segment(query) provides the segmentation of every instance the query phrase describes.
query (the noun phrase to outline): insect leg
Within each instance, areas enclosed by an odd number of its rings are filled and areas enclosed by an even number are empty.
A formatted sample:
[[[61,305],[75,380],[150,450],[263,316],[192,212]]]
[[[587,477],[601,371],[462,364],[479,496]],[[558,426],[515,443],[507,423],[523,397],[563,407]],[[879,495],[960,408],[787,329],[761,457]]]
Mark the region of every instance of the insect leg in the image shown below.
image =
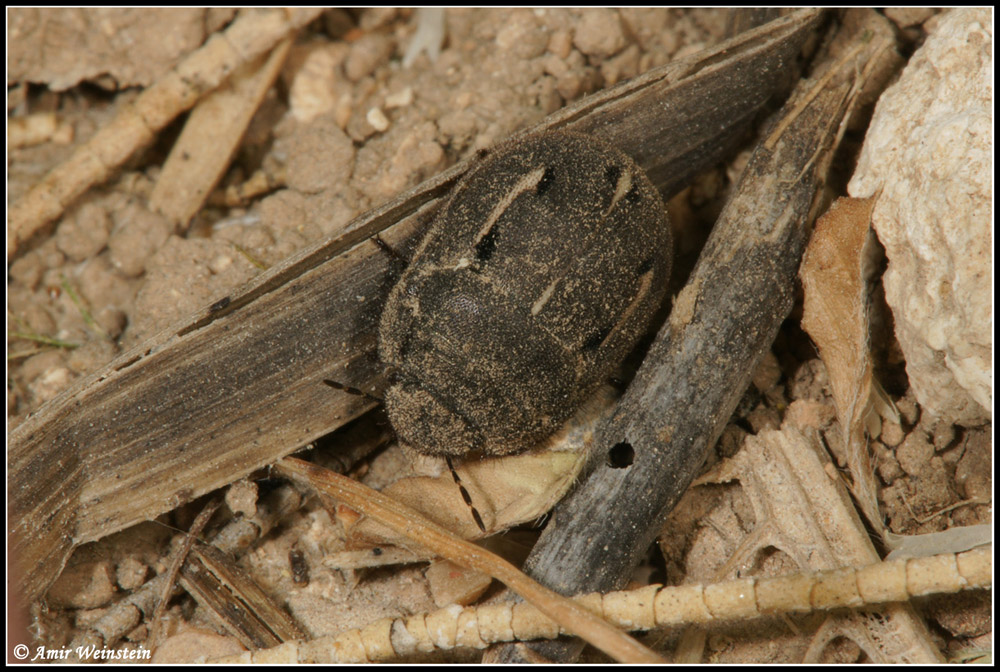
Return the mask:
[[[328,379],[324,379],[323,382],[330,387],[357,396],[362,396],[370,400],[380,403],[384,403],[384,400],[361,390],[361,389],[345,385],[341,383]]]
[[[450,456],[444,456],[450,470],[454,481],[458,486],[463,499],[470,509],[473,518],[480,531],[486,534],[486,529],[480,514],[472,502],[471,497],[467,489],[466,489],[452,463]]]

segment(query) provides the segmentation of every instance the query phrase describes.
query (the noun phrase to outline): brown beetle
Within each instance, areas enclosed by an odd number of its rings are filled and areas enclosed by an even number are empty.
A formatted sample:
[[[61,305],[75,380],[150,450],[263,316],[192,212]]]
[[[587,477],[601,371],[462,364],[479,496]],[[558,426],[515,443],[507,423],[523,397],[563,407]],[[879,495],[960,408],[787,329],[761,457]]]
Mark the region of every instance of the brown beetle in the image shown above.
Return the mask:
[[[525,450],[558,428],[613,371],[645,331],[665,292],[672,258],[671,234],[661,197],[632,158],[592,137],[566,132],[549,132],[502,145],[464,177],[421,243],[410,264],[390,294],[381,317],[378,348],[381,361],[394,371],[395,381],[386,394],[386,410],[399,438],[420,452],[461,457],[472,450],[498,456]]]

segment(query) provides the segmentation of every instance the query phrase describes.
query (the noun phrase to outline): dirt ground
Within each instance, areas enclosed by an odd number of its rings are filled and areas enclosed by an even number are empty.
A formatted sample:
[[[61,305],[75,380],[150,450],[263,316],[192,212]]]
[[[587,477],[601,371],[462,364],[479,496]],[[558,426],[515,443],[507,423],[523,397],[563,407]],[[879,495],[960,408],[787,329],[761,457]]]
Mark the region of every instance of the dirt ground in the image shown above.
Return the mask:
[[[449,9],[419,54],[407,54],[427,10],[330,10],[302,30],[208,202],[190,221],[178,223],[147,205],[184,117],[173,123],[111,178],[87,191],[55,222],[41,229],[8,260],[8,432],[39,407],[130,348],[215,301],[291,254],[340,231],[351,219],[583,96],[725,39],[726,9]],[[24,129],[15,144],[8,129],[8,204],[13,203],[189,52],[232,19],[234,10],[75,10],[17,9],[8,12],[8,123],[30,118],[43,126],[36,137]],[[900,412],[899,422],[885,421],[871,442],[882,513],[890,531],[907,536],[992,522],[992,426],[963,427],[939,421],[924,412],[908,388],[904,359],[889,328],[873,343],[879,379]],[[308,499],[238,561],[312,638],[443,606],[439,579],[426,562],[361,569],[332,569],[324,559],[347,548],[337,523],[317,501]],[[33,614],[36,643],[64,647],[165,566],[171,537],[190,524],[200,503],[76,550],[63,577]],[[824,366],[798,322],[802,307],[797,305],[710,459],[709,470],[738,452],[746,436],[780,427],[792,405],[835,446],[839,429]],[[737,482],[706,483],[690,491],[665,524],[665,531],[635,583],[713,582],[740,539],[754,529]],[[698,661],[727,663],[787,663],[801,660],[820,621],[773,619],[717,626],[704,633]],[[952,660],[992,649],[991,593],[978,591],[916,601],[935,645]],[[154,662],[186,662],[237,653],[244,647],[190,597],[183,594],[169,603]],[[680,259],[673,283],[682,283],[745,155],[707,174],[668,203]],[[352,469],[375,486],[391,480],[404,458],[396,448],[381,448]],[[826,662],[861,662],[867,658],[859,645],[840,637],[821,656]],[[523,557],[539,530],[523,526],[496,545],[500,552]],[[668,654],[691,647],[690,633],[678,628],[645,637]],[[356,430],[374,445],[385,443],[384,426],[363,417]],[[116,647],[145,647],[151,626],[139,624]],[[435,655],[434,660],[478,660],[479,653],[469,649]],[[744,571],[792,571],[772,556]],[[923,39],[919,22],[900,28],[911,49]],[[499,586],[486,583],[463,599],[496,595]],[[306,579],[288,563],[291,552],[309,569]],[[241,508],[231,493],[229,511]],[[603,659],[589,648],[584,659]]]

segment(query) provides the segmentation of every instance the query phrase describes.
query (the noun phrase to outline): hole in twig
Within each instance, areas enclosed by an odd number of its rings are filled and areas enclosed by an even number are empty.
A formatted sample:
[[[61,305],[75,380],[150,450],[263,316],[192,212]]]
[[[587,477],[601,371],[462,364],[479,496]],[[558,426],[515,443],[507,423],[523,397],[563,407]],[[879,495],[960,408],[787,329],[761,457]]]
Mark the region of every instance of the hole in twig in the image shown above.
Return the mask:
[[[607,459],[608,467],[619,469],[631,466],[634,460],[635,453],[631,444],[625,440],[616,444],[609,450]]]

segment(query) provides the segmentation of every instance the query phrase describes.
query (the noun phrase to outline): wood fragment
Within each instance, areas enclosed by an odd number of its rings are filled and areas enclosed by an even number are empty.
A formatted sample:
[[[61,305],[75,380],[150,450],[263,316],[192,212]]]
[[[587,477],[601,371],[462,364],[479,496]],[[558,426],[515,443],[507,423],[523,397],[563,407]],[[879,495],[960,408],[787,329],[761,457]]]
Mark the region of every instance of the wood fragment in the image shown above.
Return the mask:
[[[184,538],[174,553],[165,576],[157,604],[150,619],[151,624],[150,633],[148,640],[150,649],[155,649],[158,644],[162,630],[161,618],[174,587],[176,579],[194,544],[215,512],[221,504],[221,500],[213,499],[198,514]]]
[[[69,646],[71,650],[111,648],[141,623],[143,619],[149,621],[163,593],[163,587],[167,582],[167,574],[160,574],[146,582],[143,586],[108,609],[106,613],[88,629],[74,637]],[[254,518],[240,518],[231,522],[218,533],[212,542],[220,550],[227,553],[235,553],[249,547],[252,542],[268,532],[286,515],[300,507],[302,498],[292,486],[286,486],[275,490],[262,501]],[[181,589],[176,585],[170,595],[177,594]]]
[[[166,216],[180,232],[185,230],[227,169],[252,119],[283,65],[293,41],[289,36],[276,45],[270,54],[244,66],[222,85],[202,99],[191,112],[164,165],[150,196],[149,208]]]
[[[193,549],[191,561],[185,564],[181,572],[182,586],[248,649],[271,648],[282,642],[304,638],[303,632],[287,612],[259,587],[253,579],[226,554],[211,546],[202,545]]]

